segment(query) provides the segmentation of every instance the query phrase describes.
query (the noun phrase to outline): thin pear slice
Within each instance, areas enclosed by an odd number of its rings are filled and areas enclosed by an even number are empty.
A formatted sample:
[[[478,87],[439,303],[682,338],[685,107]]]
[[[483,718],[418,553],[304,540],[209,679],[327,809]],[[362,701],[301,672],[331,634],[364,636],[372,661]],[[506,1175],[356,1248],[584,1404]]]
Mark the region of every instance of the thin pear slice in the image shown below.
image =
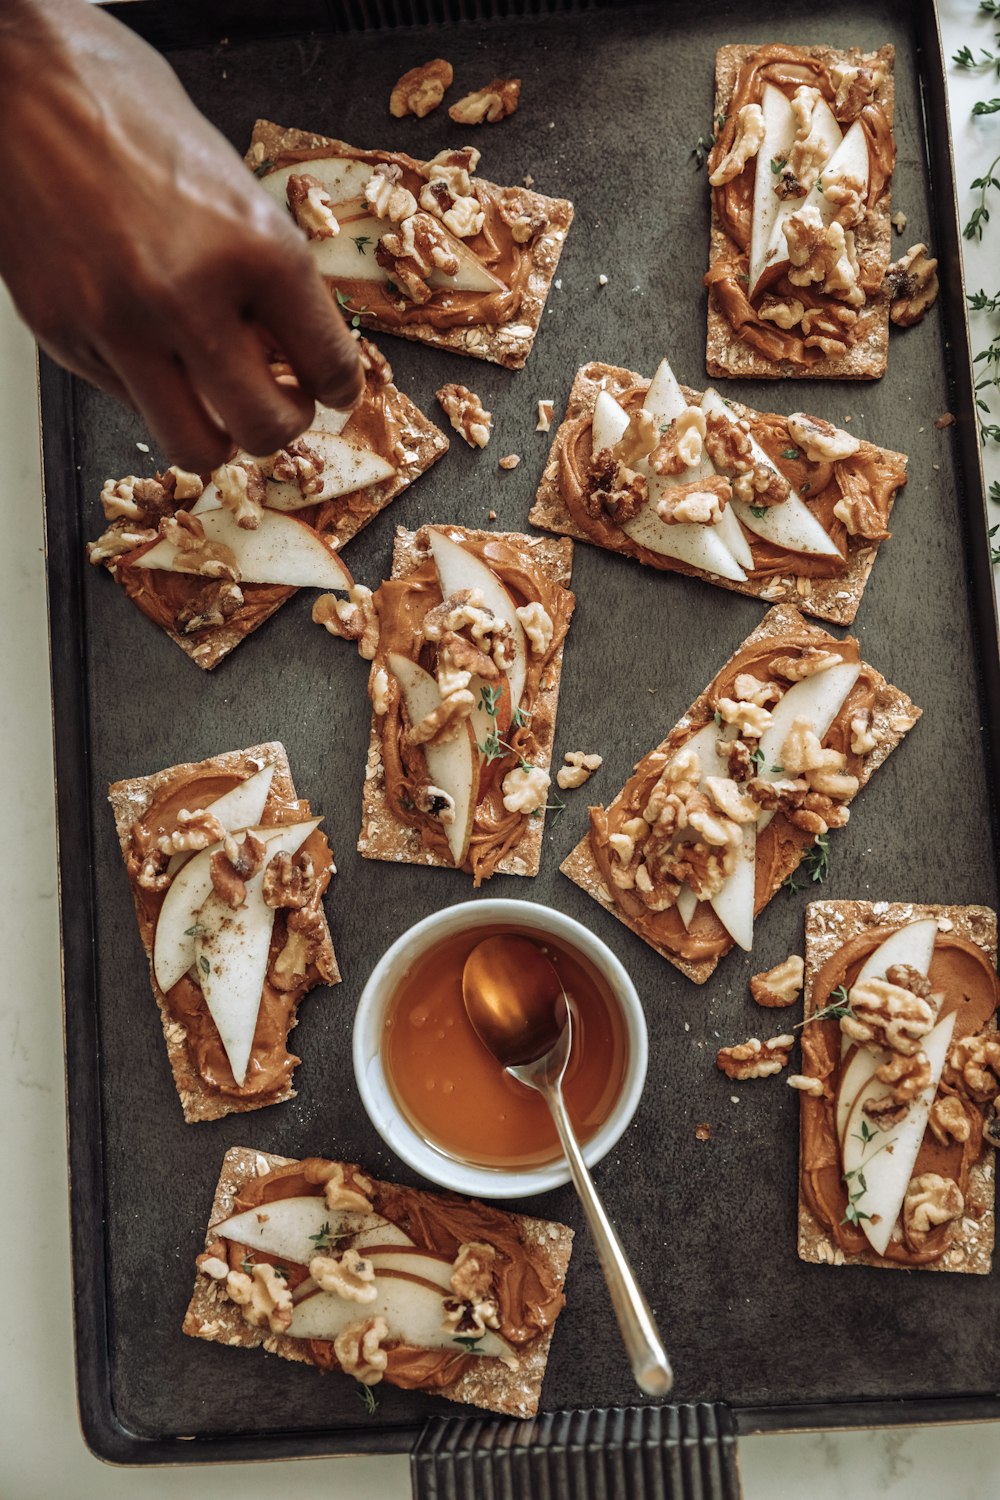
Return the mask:
[[[265,504],[268,508],[284,512],[291,512],[354,492],[393,477],[396,472],[394,467],[371,449],[351,439],[311,429],[303,435],[304,439],[323,459],[322,488],[315,494],[304,495],[298,485],[292,481],[267,480]]]
[[[245,901],[234,910],[214,889],[198,910],[193,934],[197,979],[227,1055],[237,1086],[244,1084],[266,978],[275,910],[264,900],[263,889],[267,860],[257,874],[247,880]],[[293,855],[320,821],[316,820],[272,831],[267,840],[267,859],[280,851]]]
[[[465,1353],[464,1346],[457,1344],[454,1329],[442,1327],[445,1316],[441,1289],[391,1273],[376,1276],[377,1295],[373,1302],[359,1304],[329,1293],[318,1293],[297,1303],[287,1333],[292,1337],[331,1340],[360,1318],[382,1317],[387,1322],[389,1339],[399,1339],[414,1348],[443,1348]],[[472,1353],[509,1359],[514,1351],[506,1340],[492,1330],[487,1330]]]
[[[371,1259],[377,1279],[389,1272],[399,1272],[420,1277],[437,1285],[446,1296],[450,1297],[454,1295],[451,1283],[453,1260],[431,1254],[414,1247],[410,1249],[390,1247],[383,1249],[373,1247],[365,1250],[366,1257]]]
[[[760,737],[759,746],[763,756],[757,775],[762,779],[772,781],[780,779],[786,774],[779,768],[782,747],[795,719],[803,718],[822,742],[860,674],[859,663],[844,662],[793,684],[771,710],[771,722]],[[762,831],[773,817],[773,813],[765,811],[758,822],[758,829]]]
[[[309,431],[337,436],[344,430],[354,412],[331,408],[317,401],[313,420],[310,425]]]
[[[196,853],[177,874],[168,889],[156,921],[153,946],[153,971],[158,985],[165,994],[195,963],[194,939],[199,910],[212,892],[210,865],[211,858],[222,846],[218,843]],[[292,833],[299,835],[299,844],[318,826],[320,819],[315,819],[286,828],[257,828],[252,830],[271,847],[275,841]]]
[[[471,724],[466,720],[461,723],[455,737],[437,745],[427,744],[423,746],[430,782],[451,797],[454,803],[454,817],[452,823],[442,825],[455,866],[460,868],[467,856],[475,816],[480,772],[480,757]],[[414,661],[398,653],[390,653],[387,659],[389,669],[397,679],[412,724],[417,724],[435,709],[442,700],[436,680]]]
[[[734,499],[732,507],[739,521],[753,533],[783,549],[809,555],[842,557],[838,547],[813,514],[793,489],[786,500],[774,506],[755,508],[763,510],[763,515],[755,515],[752,507]],[[733,412],[714,389],[710,388],[703,394],[702,407],[706,413],[735,425],[737,420]],[[751,434],[750,441],[754,462],[763,464],[775,472],[780,472]]]
[[[261,818],[266,803],[274,773],[274,766],[266,766],[206,806],[203,812],[213,815],[227,833],[257,825]],[[172,876],[193,857],[189,851],[173,855],[168,864],[167,873]]]
[[[387,1244],[391,1234],[400,1235],[399,1244],[413,1244],[406,1235],[379,1215],[345,1210],[331,1212],[322,1196],[302,1195],[277,1200],[234,1215],[212,1226],[213,1234],[293,1263],[307,1265],[312,1256],[331,1247],[331,1253],[338,1253],[337,1246],[342,1236],[350,1236],[353,1245],[363,1236],[377,1234],[380,1243]]]
[[[755,286],[763,266],[766,249],[770,245],[774,222],[782,202],[774,190],[779,177],[772,168],[772,163],[786,160],[795,136],[795,119],[788,97],[771,83],[765,83],[762,93],[761,106],[764,124],[764,140],[757,154],[755,182],[752,212],[749,263],[749,285]]]
[[[628,416],[618,402],[606,390],[600,390],[597,395],[592,422],[592,452],[595,456],[602,451],[613,446],[621,439],[629,424]]]
[[[739,519],[731,501],[723,509],[720,520],[716,524],[714,528],[719,538],[724,544],[737,562],[748,574],[754,570],[755,564],[751,547],[741,527]]]
[[[953,1011],[936,1025],[924,1042],[923,1049],[931,1066],[930,1083],[913,1102],[901,1121],[886,1131],[876,1129],[874,1138],[866,1140],[860,1129],[865,1103],[870,1099],[883,1098],[890,1088],[874,1078],[859,1092],[846,1125],[842,1152],[843,1170],[853,1201],[859,1212],[870,1216],[860,1221],[863,1232],[876,1253],[884,1255],[901,1209],[925,1132],[930,1111],[944,1067],[957,1014]],[[860,1190],[859,1172],[863,1175],[865,1186]]]
[[[710,903],[718,918],[738,946],[749,952],[752,948],[754,916],[756,837],[756,823],[743,824],[743,842],[735,869],[726,879],[718,893],[712,897]]]
[[[665,427],[681,416],[688,405],[668,361],[663,358],[657,368],[644,397],[643,409],[652,416],[658,427]]]
[[[513,659],[507,674],[512,710],[520,706],[527,675],[527,642],[522,624],[516,613],[516,604],[507,589],[486,563],[436,527],[429,529],[430,543],[443,598],[466,589],[479,589],[487,607],[510,627],[508,642]]]
[[[676,904],[679,915],[685,928],[688,929],[699,899],[689,885],[683,884],[679,893]]]
[[[786,219],[806,204],[815,200],[816,186],[804,197],[780,200],[773,214],[770,236],[762,256],[751,242],[751,258],[758,268],[756,278],[751,277],[749,294],[752,300],[759,289],[762,278],[773,273],[779,265],[787,264],[787,247],[782,228]],[[826,154],[819,176],[832,166],[844,136],[840,126],[826,102],[820,101],[813,116],[813,126],[824,146]]]
[[[293,516],[265,509],[255,530],[246,530],[238,527],[228,510],[200,508],[195,509],[208,541],[228,547],[234,555],[242,582],[349,591],[353,584],[353,579],[332,546],[313,529]],[[173,543],[163,538],[135,562],[137,567],[177,572],[178,553]]]
[[[333,204],[338,205],[361,197],[373,171],[371,163],[350,157],[331,156],[312,159],[282,167],[260,178],[261,186],[280,205],[287,208],[287,182],[292,175],[308,174],[320,182]],[[360,258],[352,245],[351,253]]]
[[[853,1056],[845,1055],[835,1101],[835,1116],[838,1141],[842,1147],[847,1123],[859,1093],[871,1080],[875,1072],[888,1058],[889,1054],[883,1049],[867,1049],[848,1042],[848,1052],[854,1047]]]
[[[928,918],[909,923],[891,933],[886,939],[869,957],[859,972],[855,984],[875,978],[884,978],[888,969],[898,965],[910,965],[926,976],[930,969],[938,930],[936,920]],[[850,1039],[844,1037],[842,1045],[845,1052]]]

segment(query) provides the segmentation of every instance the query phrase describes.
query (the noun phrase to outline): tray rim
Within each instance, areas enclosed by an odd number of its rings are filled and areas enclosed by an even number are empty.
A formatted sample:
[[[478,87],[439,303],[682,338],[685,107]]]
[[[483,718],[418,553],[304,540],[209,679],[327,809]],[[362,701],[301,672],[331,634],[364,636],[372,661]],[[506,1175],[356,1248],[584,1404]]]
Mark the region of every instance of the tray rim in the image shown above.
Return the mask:
[[[186,1467],[210,1463],[412,1453],[424,1427],[407,1423],[293,1433],[145,1437],[129,1429],[116,1415],[111,1387],[105,1238],[99,1204],[73,1186],[80,1181],[103,1184],[103,1124],[95,1086],[101,1042],[96,1006],[68,1003],[68,993],[94,993],[93,811],[89,798],[88,697],[82,647],[57,653],[55,642],[73,638],[83,577],[81,524],[75,501],[73,377],[40,353],[38,379],[55,782],[57,871],[59,901],[73,1316],[78,1415],[83,1439],[95,1456],[112,1465]],[[932,217],[943,274],[941,294],[950,332],[948,380],[959,408],[974,411],[974,379],[961,250],[961,223],[943,50],[936,0],[917,0],[911,7]],[[1000,614],[988,562],[986,488],[977,422],[958,421],[956,470],[965,519],[964,540],[972,583],[971,605],[981,644],[975,661],[987,740],[991,826],[997,830],[1000,773]],[[709,1403],[730,1413],[738,1435],[1000,1421],[1000,1393],[971,1393],[959,1396],[816,1402],[777,1406]],[[269,26],[266,6],[249,0],[202,5],[199,35],[170,39],[171,9],[159,0],[131,0],[105,8],[160,47],[199,45],[226,24],[230,35],[277,36],[308,26],[344,30],[323,0],[301,0]],[[630,0],[595,0],[613,7]]]

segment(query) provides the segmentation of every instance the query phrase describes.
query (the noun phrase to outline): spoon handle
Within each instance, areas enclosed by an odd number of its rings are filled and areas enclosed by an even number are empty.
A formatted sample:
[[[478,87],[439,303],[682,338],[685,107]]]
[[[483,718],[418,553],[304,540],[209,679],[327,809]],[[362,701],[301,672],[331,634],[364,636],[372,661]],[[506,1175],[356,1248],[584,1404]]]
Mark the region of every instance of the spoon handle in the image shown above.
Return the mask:
[[[544,1089],[576,1190],[580,1199],[608,1288],[626,1349],[638,1386],[648,1395],[661,1397],[668,1394],[673,1384],[673,1373],[652,1314],[592,1181],[567,1113],[561,1089],[556,1085]]]

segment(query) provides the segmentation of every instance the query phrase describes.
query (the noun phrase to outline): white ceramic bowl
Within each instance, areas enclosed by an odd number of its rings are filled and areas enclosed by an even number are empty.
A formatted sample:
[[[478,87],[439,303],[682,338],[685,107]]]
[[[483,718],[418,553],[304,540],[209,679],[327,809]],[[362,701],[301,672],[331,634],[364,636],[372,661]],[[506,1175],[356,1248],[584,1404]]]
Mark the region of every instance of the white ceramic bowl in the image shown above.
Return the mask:
[[[635,1113],[644,1086],[648,1056],[647,1030],[640,999],[624,967],[605,944],[574,919],[552,909],[522,900],[484,899],[449,907],[433,913],[402,934],[380,959],[368,981],[358,1003],[353,1036],[353,1059],[357,1083],[368,1117],[388,1146],[406,1163],[429,1180],[454,1191],[497,1199],[529,1196],[569,1182],[569,1168],[562,1159],[544,1165],[507,1170],[462,1163],[428,1142],[416,1131],[398,1107],[383,1070],[382,1049],[386,1009],[402,978],[421,953],[453,933],[508,923],[529,934],[559,938],[582,954],[604,976],[620,1006],[627,1033],[627,1057],[621,1093],[609,1117],[584,1148],[585,1159],[592,1167],[616,1144]]]

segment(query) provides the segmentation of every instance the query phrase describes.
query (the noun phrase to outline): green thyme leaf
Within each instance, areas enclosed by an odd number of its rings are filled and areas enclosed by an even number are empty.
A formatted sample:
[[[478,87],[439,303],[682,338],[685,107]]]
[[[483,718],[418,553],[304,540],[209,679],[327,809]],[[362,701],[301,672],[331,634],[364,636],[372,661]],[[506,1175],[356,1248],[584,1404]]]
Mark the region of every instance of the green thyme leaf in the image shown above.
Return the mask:
[[[375,1395],[372,1387],[365,1385],[360,1385],[357,1392],[358,1396],[365,1408],[367,1414],[370,1416],[374,1415],[378,1409],[379,1403]]]
[[[199,967],[203,974],[207,976],[210,972],[210,964],[207,958],[202,955],[199,959]]]
[[[373,242],[370,236],[359,235],[352,238],[359,254],[364,256],[367,246]]]
[[[789,447],[782,451],[782,457],[789,460],[797,460],[801,457],[800,450],[794,447]]]
[[[265,159],[256,166],[253,170],[253,175],[258,178],[265,177],[274,167],[275,163],[271,160]]]
[[[752,515],[759,519],[764,518],[767,514],[768,507],[764,506],[751,506],[750,511]]]

